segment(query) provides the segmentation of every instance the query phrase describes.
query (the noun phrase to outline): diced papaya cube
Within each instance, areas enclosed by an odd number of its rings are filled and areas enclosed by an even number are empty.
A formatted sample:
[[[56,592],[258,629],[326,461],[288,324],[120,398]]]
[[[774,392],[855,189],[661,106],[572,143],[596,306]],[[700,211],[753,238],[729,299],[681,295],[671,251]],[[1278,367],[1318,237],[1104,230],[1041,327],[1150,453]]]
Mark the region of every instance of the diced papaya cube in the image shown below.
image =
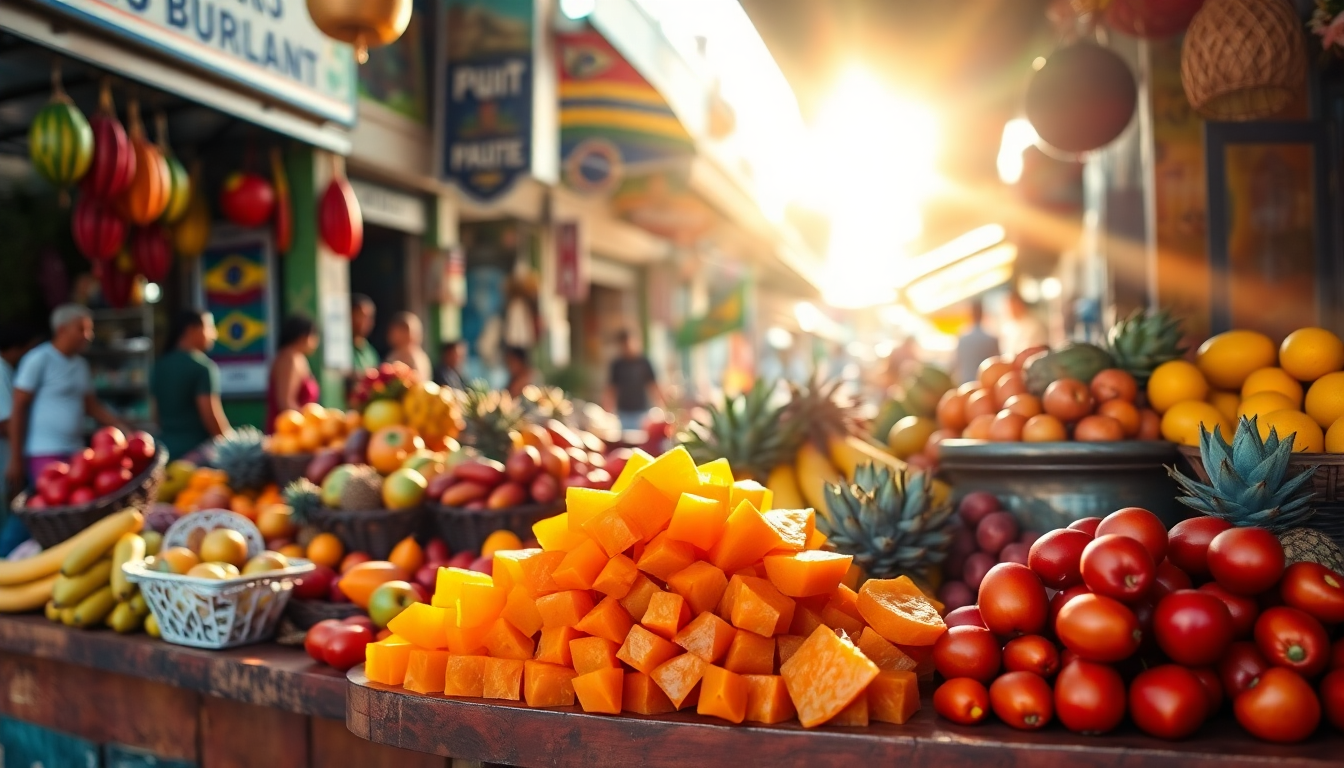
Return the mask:
[[[828,540],[828,537],[818,529],[814,528],[805,545],[805,550],[818,550],[822,549]]]
[[[637,625],[632,627],[617,654],[619,659],[639,671],[648,674],[659,665],[679,654],[681,648],[641,626]]]
[[[520,631],[504,618],[500,618],[494,622],[482,640],[491,657],[508,659],[523,660],[533,658],[535,650],[535,645],[531,637]]]
[[[709,550],[718,542],[729,514],[729,507],[719,500],[685,492],[678,500],[666,533],[671,538],[691,544],[703,550]]]
[[[786,635],[780,635],[775,638],[777,654],[776,663],[776,670],[785,663],[793,656],[806,640],[806,636],[791,634]]]
[[[858,599],[857,594],[842,584],[836,590],[820,614],[823,623],[834,629],[843,629],[850,635],[856,637],[860,634],[866,622],[858,608]]]
[[[789,554],[769,555],[764,558],[764,565],[769,579],[785,596],[796,597],[830,594],[839,586],[852,561],[852,556],[822,551],[806,551]]]
[[[933,646],[896,645],[897,649],[910,657],[915,663],[914,673],[922,680],[931,678],[935,670],[933,659]]]
[[[487,658],[484,664],[482,697],[485,698],[517,701],[521,699],[521,686],[525,660],[491,658]]]
[[[586,590],[567,590],[538,598],[536,604],[538,611],[541,615],[544,629],[566,626],[575,626],[593,607],[594,603],[590,592]]]
[[[500,550],[495,552],[492,559],[492,575],[494,583],[501,588],[510,590],[515,586],[522,583],[523,576],[522,561],[542,552],[539,548],[515,550]]]
[[[731,484],[725,484],[712,477],[701,475],[699,487],[689,493],[720,503],[725,521],[728,514],[734,508],[728,505],[731,494]]]
[[[794,616],[789,629],[789,634],[805,637],[809,636],[817,627],[827,625],[822,617],[822,613],[807,605],[796,604]]]
[[[554,582],[553,574],[567,554],[562,551],[549,551],[535,550],[536,554],[517,560],[522,576],[515,582],[526,587],[529,595],[536,598],[561,590]]]
[[[643,478],[669,497],[674,499],[684,492],[694,492],[700,483],[700,475],[692,458],[684,446],[679,445],[654,459],[651,463],[639,470],[636,479]]]
[[[763,512],[772,508],[773,500],[773,492],[753,480],[740,480],[732,483],[730,491],[729,507],[735,509],[740,501],[747,500],[758,510]]]
[[[796,713],[783,680],[779,675],[767,674],[758,675],[751,674],[742,676],[747,685],[747,700],[745,720],[767,724],[775,724],[791,720]]]
[[[815,528],[815,511],[809,508],[804,509],[773,509],[762,512],[763,517],[777,532],[784,544],[778,552],[795,552],[805,550],[807,542]]]
[[[916,674],[912,671],[893,671],[883,670],[868,686],[866,698],[870,717],[875,720],[901,725],[905,723],[920,709],[920,699]]]
[[[677,497],[659,489],[644,477],[637,477],[632,484],[621,493],[614,507],[638,536],[641,541],[647,542],[666,528],[673,514]]]
[[[583,523],[583,531],[599,544],[610,558],[620,554],[640,540],[640,536],[614,506]]]
[[[570,641],[570,650],[572,662],[572,666],[578,674],[584,674],[598,669],[621,668],[621,664],[616,655],[621,644],[599,637],[580,637]]]
[[[796,521],[781,510],[775,510],[762,514],[748,500],[743,500],[734,509],[727,519],[720,539],[709,552],[709,559],[718,567],[728,573],[752,565],[768,553],[778,551],[801,550],[805,541],[805,537],[797,541],[795,546],[793,539],[801,534],[792,528]]]
[[[623,554],[618,554],[610,558],[594,581],[592,588],[608,596],[621,599],[627,596],[637,577],[641,575],[635,562]]]
[[[471,697],[482,698],[486,656],[465,655],[461,656],[454,655],[449,657],[446,667],[444,692],[445,696]]]
[[[388,623],[387,628],[411,644],[424,649],[443,649],[448,647],[447,631],[451,618],[447,609],[421,603],[412,603]]]
[[[572,679],[572,686],[582,709],[591,713],[617,714],[621,713],[624,681],[624,672],[618,668],[613,669],[601,669],[577,675]]]
[[[626,672],[624,675],[622,705],[623,710],[642,715],[653,715],[664,714],[676,711],[676,708],[654,681],[646,674],[638,672]]]
[[[671,640],[681,628],[689,622],[691,615],[688,605],[680,595],[670,592],[659,591],[653,594],[641,622],[644,627],[666,639]]]
[[[855,592],[859,587],[860,582],[865,578],[865,573],[862,567],[857,564],[851,564],[851,565],[842,581],[842,585]]]
[[[545,707],[572,706],[575,702],[575,693],[572,683],[575,673],[573,669],[563,666],[533,660],[524,662],[523,685],[525,702],[531,707]]]
[[[583,533],[583,524],[592,518],[612,507],[618,498],[617,492],[579,487],[571,487],[566,490],[566,508],[568,515],[568,524],[572,532]]]
[[[473,628],[491,624],[498,618],[507,601],[508,593],[496,588],[492,583],[464,583],[460,586],[461,594],[454,606],[444,606],[454,613],[455,626],[463,628]]]
[[[795,609],[794,601],[782,594],[768,580],[752,577],[742,577],[742,583],[735,600],[730,620],[734,626],[767,637],[787,632],[792,622]]]
[[[747,706],[747,684],[742,676],[717,666],[708,665],[701,682],[701,687],[697,710],[698,714],[719,717],[739,725],[745,719]]]
[[[767,575],[762,562],[758,560],[756,563],[742,567],[731,574],[745,577],[760,578],[764,579]]]
[[[828,721],[827,725],[843,727],[867,727],[869,723],[869,701],[866,695],[860,695],[849,705]]]
[[[625,596],[619,601],[635,622],[642,621],[653,595],[662,591],[655,583],[642,573],[638,573],[631,587]]]
[[[648,543],[637,562],[640,570],[664,581],[697,561],[697,555],[695,549],[691,544],[671,538],[665,532],[657,535]]]
[[[636,448],[628,458],[625,467],[613,483],[611,491],[617,495],[628,487],[643,469],[653,462],[653,457],[641,449]]]
[[[567,551],[571,550],[588,539],[588,534],[581,529],[576,531],[570,529],[568,513],[566,512],[539,521],[533,525],[532,530],[534,536],[543,549],[547,551]]]
[[[803,727],[812,727],[830,720],[865,692],[868,685],[879,673],[878,667],[853,645],[825,627],[818,627],[782,667],[780,673],[784,680]]]
[[[698,614],[715,610],[726,589],[728,580],[722,571],[709,563],[697,560],[666,579],[669,589],[685,598],[693,614]]]
[[[751,631],[741,631],[736,633],[722,665],[727,670],[740,674],[758,674],[767,675],[774,672],[775,642],[773,637],[763,637]]]
[[[709,477],[717,483],[730,487],[735,481],[729,461],[725,458],[720,458],[697,466],[697,472],[703,477]]]
[[[536,600],[528,594],[526,587],[520,585],[514,587],[508,595],[501,616],[521,632],[530,637],[540,630],[542,626],[542,618],[536,607]]]
[[[556,585],[562,589],[591,589],[598,576],[609,562],[609,558],[598,543],[590,538],[586,538],[584,542],[568,552],[552,575]]]
[[[392,643],[387,642],[392,638],[366,645],[366,657],[365,674],[369,681],[386,685],[402,685],[406,674],[410,653],[413,647],[408,641],[402,640]]]
[[[537,646],[536,660],[551,664],[569,667],[573,665],[570,647],[573,640],[583,637],[582,633],[570,625],[548,629],[543,629]]]
[[[710,663],[715,663],[727,653],[737,632],[730,624],[711,612],[706,611],[701,613],[677,633],[673,640],[678,646]]]
[[[864,583],[858,595],[857,606],[864,620],[880,635],[892,643],[917,646],[932,646],[947,629],[944,621],[932,604],[922,593],[912,596],[904,585],[892,580],[871,579]]]
[[[633,624],[631,617],[615,598],[606,597],[574,626],[581,632],[619,644],[623,641]]]
[[[730,621],[733,607],[735,603],[738,592],[742,586],[742,580],[744,577],[735,575],[730,578],[720,599],[717,607],[716,612],[720,617]]]
[[[449,654],[445,651],[415,648],[410,652],[403,687],[416,693],[440,693],[444,690],[445,670]]]
[[[460,628],[449,623],[445,631],[447,638],[447,647],[450,652],[457,655],[484,655],[486,651],[484,641],[492,626],[489,624],[472,628]]]
[[[916,669],[917,662],[903,651],[883,638],[870,627],[865,627],[859,636],[857,643],[859,649],[882,670],[897,671],[912,671]]]
[[[677,709],[683,708],[703,676],[709,664],[697,655],[690,653],[685,653],[663,663],[650,672],[650,676],[659,686]]]
[[[458,568],[440,567],[436,574],[435,592],[431,599],[431,604],[436,607],[445,608],[455,612],[457,603],[462,595],[462,588],[464,584],[475,584],[489,587],[493,587],[494,581],[490,575]]]

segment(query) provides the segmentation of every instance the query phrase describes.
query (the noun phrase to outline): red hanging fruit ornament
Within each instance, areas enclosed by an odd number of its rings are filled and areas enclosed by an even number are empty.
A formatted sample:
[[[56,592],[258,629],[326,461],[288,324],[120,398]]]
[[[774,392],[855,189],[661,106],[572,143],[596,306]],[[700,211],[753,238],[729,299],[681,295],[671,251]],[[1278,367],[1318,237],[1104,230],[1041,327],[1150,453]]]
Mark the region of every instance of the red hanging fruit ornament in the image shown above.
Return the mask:
[[[274,243],[276,251],[281,254],[287,253],[291,248],[293,233],[293,218],[292,205],[287,177],[284,167],[282,155],[279,147],[272,147],[269,154],[276,199],[274,222]]]
[[[220,197],[220,208],[225,217],[234,224],[247,228],[259,227],[270,219],[275,206],[275,191],[262,176],[248,172],[237,172],[226,177]]]
[[[100,88],[98,113],[90,120],[94,138],[93,152],[91,165],[82,182],[81,189],[85,195],[105,200],[111,200],[125,190],[134,178],[136,170],[136,157],[128,135],[115,114],[110,79],[105,78]]]
[[[1045,143],[1066,153],[1081,153],[1101,148],[1119,136],[1130,122],[1136,108],[1137,87],[1131,70],[1117,54],[1093,43],[1082,41],[1057,49],[1033,77],[1026,94],[1026,116]]]
[[[130,130],[130,139],[136,158],[136,173],[130,184],[117,199],[118,211],[132,223],[143,226],[157,220],[167,208],[172,182],[170,169],[159,149],[149,140],[140,117],[139,103],[133,99],[128,106]]]
[[[137,271],[142,274],[151,282],[160,283],[168,276],[172,263],[172,248],[166,232],[159,224],[154,224],[136,229],[131,238],[130,249]]]
[[[357,257],[362,247],[363,234],[362,215],[358,202],[341,166],[333,155],[333,176],[319,203],[318,214],[318,228],[319,234],[326,246],[338,255],[350,259]]]
[[[93,267],[100,284],[104,300],[111,308],[120,309],[129,305],[135,281],[135,273],[133,263],[129,254],[123,252],[111,260],[97,262]]]
[[[126,239],[127,224],[114,210],[110,203],[86,193],[81,195],[74,206],[71,219],[72,234],[77,249],[89,260],[96,263],[113,259],[121,249]]]
[[[1171,37],[1185,31],[1206,0],[1112,0],[1106,12],[1105,19],[1107,24],[1114,29],[1130,36],[1148,39],[1157,39]]]

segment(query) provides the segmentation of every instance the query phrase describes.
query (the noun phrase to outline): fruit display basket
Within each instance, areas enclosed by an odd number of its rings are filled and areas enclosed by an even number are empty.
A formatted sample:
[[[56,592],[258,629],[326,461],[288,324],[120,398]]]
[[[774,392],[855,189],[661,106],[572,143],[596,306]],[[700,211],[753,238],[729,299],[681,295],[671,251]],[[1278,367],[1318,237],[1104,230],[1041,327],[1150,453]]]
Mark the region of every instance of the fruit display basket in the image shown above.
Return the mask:
[[[154,457],[143,471],[120,489],[96,499],[89,504],[31,509],[26,506],[28,495],[24,492],[14,499],[12,509],[17,518],[23,523],[34,539],[46,549],[61,543],[108,515],[129,507],[148,514],[157,496],[157,490],[164,479],[168,456],[166,449],[158,447]]]
[[[1086,517],[1102,517],[1120,508],[1138,506],[1156,513],[1169,526],[1192,514],[1175,499],[1179,494],[1176,484],[1167,474],[1167,466],[1178,464],[1179,454],[1174,444],[1160,441],[1124,441],[1108,443],[1051,442],[1039,443],[999,443],[958,439],[941,442],[940,470],[961,496],[970,490],[985,491],[999,497],[1007,509],[1015,514],[1025,528],[1044,531],[1067,526],[1072,521]]]
[[[309,521],[320,531],[334,534],[339,538],[347,551],[362,551],[377,559],[386,559],[398,542],[421,531],[424,509],[417,506],[404,509],[339,510],[323,507],[309,513]]]
[[[310,453],[287,454],[267,453],[272,479],[279,488],[283,489],[294,481],[304,476],[305,471],[315,454]]]
[[[539,521],[563,512],[565,508],[563,500],[547,504],[525,504],[498,510],[480,509],[469,509],[432,503],[427,505],[437,534],[444,539],[453,551],[479,551],[488,535],[499,530],[510,530],[524,540],[533,538],[532,526]]]
[[[288,602],[283,615],[298,628],[306,630],[321,621],[328,619],[342,620],[366,612],[352,603],[346,602],[333,602],[326,600],[305,600],[293,599]]]
[[[286,569],[222,580],[214,580],[150,570],[144,560],[125,563],[123,569],[132,583],[138,584],[158,622],[163,639],[176,644],[205,649],[221,649],[263,641],[274,635],[296,578],[314,570],[314,565],[307,560],[294,558]],[[239,532],[246,539],[248,559],[264,551],[264,543],[258,530],[246,517],[224,510],[211,510],[185,516],[171,526],[164,536],[162,548],[183,547],[212,530],[225,527]]]

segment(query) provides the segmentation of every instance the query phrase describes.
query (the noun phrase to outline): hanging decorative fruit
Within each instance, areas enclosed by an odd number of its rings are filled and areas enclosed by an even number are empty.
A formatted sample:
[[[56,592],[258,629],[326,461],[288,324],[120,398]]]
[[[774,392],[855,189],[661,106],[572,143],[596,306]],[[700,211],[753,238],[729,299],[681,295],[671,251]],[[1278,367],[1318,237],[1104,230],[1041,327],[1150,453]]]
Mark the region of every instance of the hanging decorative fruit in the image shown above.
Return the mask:
[[[169,168],[158,148],[148,139],[140,115],[138,102],[131,100],[129,107],[130,139],[136,159],[136,171],[131,183],[118,198],[118,209],[128,221],[143,226],[155,221],[162,215],[168,204],[171,185],[171,178]]]
[[[307,0],[307,7],[314,24],[327,36],[353,45],[357,61],[362,64],[368,60],[368,47],[379,47],[395,41],[403,34],[411,18],[413,4],[412,0]]]
[[[96,263],[94,269],[101,288],[103,297],[108,306],[118,310],[129,305],[135,279],[133,262],[130,256],[123,251],[113,259]]]
[[[189,176],[185,167],[173,154],[168,142],[168,129],[166,115],[161,112],[156,115],[156,130],[159,149],[168,167],[170,180],[168,202],[160,220],[170,224],[177,221],[185,214],[191,198],[191,185]]]
[[[275,192],[269,183],[261,176],[247,172],[238,172],[226,177],[220,199],[220,208],[225,217],[235,224],[245,227],[259,227],[270,219],[275,205]]]
[[[81,194],[74,207],[71,218],[72,235],[77,249],[89,260],[96,263],[113,259],[121,249],[126,239],[127,224],[114,210],[110,203],[86,193]]]
[[[274,222],[274,244],[277,253],[284,254],[290,250],[292,244],[293,226],[292,205],[287,177],[284,167],[282,155],[279,147],[272,147],[270,151],[270,161],[276,200]]]
[[[1026,94],[1026,116],[1044,142],[1065,153],[1082,153],[1100,148],[1117,138],[1131,120],[1137,104],[1137,88],[1134,77],[1126,63],[1116,53],[1090,42],[1078,42],[1056,50],[1033,77]]]
[[[1173,36],[1185,31],[1205,0],[1112,0],[1105,16],[1106,23],[1114,29],[1130,36],[1148,39],[1159,39]]]
[[[319,203],[318,214],[318,230],[323,242],[337,255],[350,259],[357,257],[362,247],[363,231],[361,210],[350,184],[333,156],[333,176]]]
[[[91,165],[81,184],[82,193],[104,200],[112,200],[129,186],[135,175],[136,167],[136,157],[128,135],[115,114],[110,79],[104,78],[99,95],[99,109],[91,122],[94,140]]]
[[[158,223],[143,227],[137,228],[131,237],[130,252],[134,259],[136,270],[151,282],[160,283],[168,276],[172,263],[172,250],[166,232]]]
[[[184,258],[196,258],[203,252],[209,241],[211,225],[211,215],[202,184],[199,162],[193,164],[190,187],[191,193],[188,208],[184,216],[172,229],[174,251]]]
[[[90,165],[93,149],[93,133],[90,124],[62,88],[59,65],[54,65],[52,72],[52,94],[48,103],[36,115],[29,129],[29,151],[33,165],[41,175],[61,189],[64,204],[65,190],[84,176]]]

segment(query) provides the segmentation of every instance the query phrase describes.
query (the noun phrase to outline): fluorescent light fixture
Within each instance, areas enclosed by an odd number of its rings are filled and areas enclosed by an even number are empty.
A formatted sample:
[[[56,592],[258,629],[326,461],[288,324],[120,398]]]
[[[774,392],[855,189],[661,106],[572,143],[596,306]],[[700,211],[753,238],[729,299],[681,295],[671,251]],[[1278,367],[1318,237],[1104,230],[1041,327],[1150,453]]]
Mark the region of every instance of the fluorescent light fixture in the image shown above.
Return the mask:
[[[563,15],[569,19],[574,20],[579,20],[587,18],[595,10],[596,0],[560,0],[560,9]]]
[[[907,288],[907,296],[915,310],[922,314],[929,314],[957,302],[988,290],[1011,280],[1012,268],[1017,256],[1017,246],[1010,244],[1004,244],[976,254],[934,274],[921,279]]]
[[[901,286],[907,286],[985,250],[1002,243],[1006,237],[1006,231],[1000,224],[990,224],[968,232],[919,256],[906,260],[911,267],[902,275]]]

